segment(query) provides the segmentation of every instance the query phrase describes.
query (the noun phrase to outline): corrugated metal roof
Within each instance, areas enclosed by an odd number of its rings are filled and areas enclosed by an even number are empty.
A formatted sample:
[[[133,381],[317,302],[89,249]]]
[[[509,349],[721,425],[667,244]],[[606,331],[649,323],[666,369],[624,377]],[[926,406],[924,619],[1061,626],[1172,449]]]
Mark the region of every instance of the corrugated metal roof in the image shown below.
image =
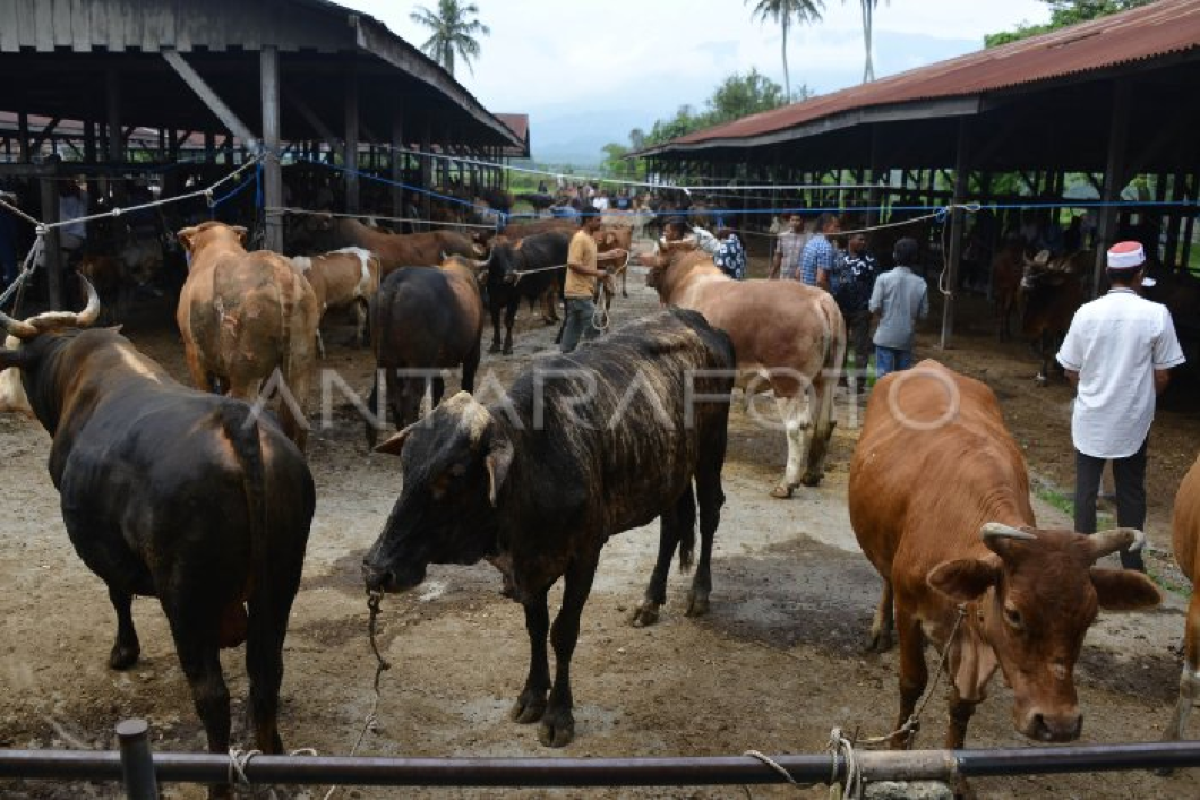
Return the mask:
[[[991,49],[982,50],[844,90],[693,133],[647,150],[652,153],[670,149],[674,145],[701,145],[712,140],[745,139],[788,129],[851,111],[874,106],[893,106],[913,101],[981,94],[1029,83],[1060,78],[1200,47],[1200,0],[1163,0],[1154,4]]]

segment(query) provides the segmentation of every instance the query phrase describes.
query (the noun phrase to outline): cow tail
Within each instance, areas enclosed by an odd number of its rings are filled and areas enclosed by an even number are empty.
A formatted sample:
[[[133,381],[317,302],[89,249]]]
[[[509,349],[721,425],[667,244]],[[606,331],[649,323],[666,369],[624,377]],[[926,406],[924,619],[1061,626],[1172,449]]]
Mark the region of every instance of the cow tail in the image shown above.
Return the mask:
[[[250,564],[251,597],[266,598],[271,588],[267,542],[268,535],[266,471],[259,438],[259,427],[256,416],[250,406],[241,402],[226,402],[220,407],[220,420],[224,434],[231,446],[242,473],[243,487],[248,509]],[[250,624],[253,632],[255,616],[252,612]],[[266,613],[265,604],[259,613]]]
[[[817,421],[818,429],[822,426],[832,427],[834,396],[844,365],[847,347],[847,333],[844,319],[831,296],[827,295],[823,297],[825,309],[825,332],[823,369],[825,377],[822,395],[818,400],[820,404]]]

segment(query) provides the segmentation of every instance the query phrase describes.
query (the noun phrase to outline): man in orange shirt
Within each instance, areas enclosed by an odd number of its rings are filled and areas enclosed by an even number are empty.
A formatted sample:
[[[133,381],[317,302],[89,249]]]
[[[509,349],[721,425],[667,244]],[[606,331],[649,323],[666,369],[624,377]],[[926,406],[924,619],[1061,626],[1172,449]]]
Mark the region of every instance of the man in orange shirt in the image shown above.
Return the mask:
[[[592,339],[601,332],[594,323],[595,302],[598,291],[598,280],[606,276],[606,271],[598,268],[599,256],[595,234],[601,229],[601,214],[590,210],[582,215],[580,229],[574,236],[569,247],[564,291],[566,310],[561,349],[562,353],[570,353],[576,348],[581,338],[585,340]],[[625,258],[626,254],[624,250],[610,250],[603,255],[605,261]]]

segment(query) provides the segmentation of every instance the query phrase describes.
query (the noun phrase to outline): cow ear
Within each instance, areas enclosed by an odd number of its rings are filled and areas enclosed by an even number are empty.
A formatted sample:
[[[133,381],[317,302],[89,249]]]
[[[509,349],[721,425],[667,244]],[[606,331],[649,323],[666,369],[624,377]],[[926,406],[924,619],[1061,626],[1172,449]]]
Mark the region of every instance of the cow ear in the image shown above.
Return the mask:
[[[404,443],[410,432],[412,426],[408,426],[389,438],[381,444],[375,447],[375,452],[397,456],[401,455]]]
[[[229,226],[239,237],[239,242],[243,244],[246,242],[248,234],[248,229],[243,226],[236,226]]]
[[[194,239],[199,230],[196,226],[182,228],[176,235],[180,243],[187,251],[191,252]]]
[[[1137,571],[1124,569],[1112,569],[1093,567],[1090,571],[1090,579],[1096,591],[1100,607],[1107,611],[1131,611],[1144,610],[1156,607],[1162,602],[1161,593],[1147,576]]]
[[[962,559],[940,563],[927,574],[927,582],[932,588],[958,602],[968,602],[979,597],[998,581],[1000,573],[998,566],[986,560],[976,559]]]
[[[505,480],[514,455],[514,447],[511,441],[507,437],[494,433],[486,460],[489,479],[489,500],[492,506],[496,508],[499,491]]]

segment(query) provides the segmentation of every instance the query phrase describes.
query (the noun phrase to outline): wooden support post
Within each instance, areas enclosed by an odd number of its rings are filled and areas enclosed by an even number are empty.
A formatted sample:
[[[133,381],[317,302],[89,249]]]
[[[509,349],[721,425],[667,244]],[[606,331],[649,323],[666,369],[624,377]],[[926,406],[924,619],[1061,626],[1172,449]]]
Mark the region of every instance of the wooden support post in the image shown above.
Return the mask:
[[[433,168],[431,152],[431,126],[427,121],[422,129],[420,148],[422,154],[419,158],[419,165],[422,187],[424,191],[422,207],[426,221],[430,219],[432,210],[430,193],[433,187]]]
[[[356,69],[352,68],[345,78],[344,109],[343,166],[345,170],[345,213],[357,214],[360,206],[358,168],[359,124],[359,101],[358,78]]]
[[[1170,272],[1174,272],[1178,264],[1179,242],[1183,212],[1177,208],[1172,208],[1169,214],[1167,230],[1166,251],[1164,257],[1164,264]],[[1180,201],[1186,198],[1184,190],[1185,176],[1181,171],[1169,176],[1165,175],[1161,176],[1165,187],[1167,179],[1171,181],[1171,200]]]
[[[26,112],[22,111],[18,113],[18,133],[19,157],[21,163],[31,163],[32,159],[32,154],[30,150],[30,138],[28,120],[28,116]]]
[[[111,67],[106,70],[105,76],[106,96],[106,120],[108,129],[106,158],[110,164],[119,164],[123,159],[123,141],[121,123],[120,77],[116,68]]]
[[[262,159],[265,205],[269,208],[280,208],[283,204],[282,172],[279,155],[280,145],[280,96],[278,51],[276,46],[263,44],[259,54],[263,146]],[[283,217],[277,212],[264,214],[265,230],[264,248],[276,252],[284,253]]]
[[[204,132],[205,164],[215,164],[216,156],[216,151],[215,134],[210,130]]]
[[[877,127],[873,125],[870,132],[869,177],[871,188],[866,196],[869,208],[866,214],[866,228],[878,224],[881,215],[878,209],[880,205],[880,192],[878,187],[879,181],[879,138]]]
[[[1110,126],[1103,191],[1100,200],[1106,203],[1116,203],[1125,184],[1124,166],[1128,127],[1128,112],[1130,103],[1131,87],[1128,79],[1119,78],[1114,81],[1112,114]],[[1099,209],[1096,239],[1096,259],[1094,269],[1092,296],[1097,297],[1101,291],[1106,265],[1106,252],[1113,242],[1115,235],[1116,209],[1111,206],[1104,206]]]
[[[402,183],[404,178],[403,169],[404,156],[401,151],[404,146],[403,119],[402,107],[398,104],[393,107],[391,134],[391,157],[390,161],[392,186],[391,192],[393,215],[399,217],[404,217],[403,191],[398,184]]]
[[[941,349],[950,349],[953,327],[955,294],[957,290],[959,266],[961,255],[965,212],[961,209],[957,208],[952,210],[949,224],[951,224],[948,261],[943,281],[945,286],[941,340]],[[956,163],[955,169],[953,203],[958,204],[965,202],[969,184],[969,123],[967,118],[960,118],[959,122]]]
[[[44,236],[44,264],[46,272],[50,308],[54,310],[63,310],[62,271],[60,232],[58,228],[50,228]],[[59,172],[56,168],[54,177],[44,178],[40,181],[41,199],[41,221],[48,224],[59,221],[59,197],[57,177]]]

